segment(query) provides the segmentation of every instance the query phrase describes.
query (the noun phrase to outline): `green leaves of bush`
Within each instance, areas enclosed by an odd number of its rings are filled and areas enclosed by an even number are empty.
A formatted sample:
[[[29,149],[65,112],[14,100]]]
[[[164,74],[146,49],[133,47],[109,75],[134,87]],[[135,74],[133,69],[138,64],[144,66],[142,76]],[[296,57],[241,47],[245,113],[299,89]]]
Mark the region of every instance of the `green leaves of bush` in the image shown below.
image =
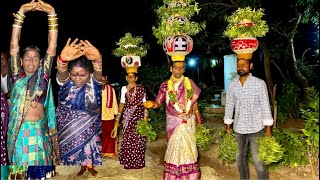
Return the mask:
[[[192,16],[199,13],[200,9],[196,1],[193,5],[194,0],[188,0],[180,1],[181,5],[177,6],[171,6],[170,4],[180,3],[178,1],[170,0],[163,0],[164,5],[155,10],[159,20],[157,24],[157,27],[155,26],[152,27],[153,35],[158,39],[157,43],[162,45],[164,39],[168,36],[173,36],[181,34],[186,34],[190,36],[198,34],[201,31],[206,28],[206,22],[199,23],[191,21]],[[176,17],[180,17],[185,20],[183,22],[176,18]]]
[[[136,129],[136,132],[141,135],[146,137],[148,141],[154,141],[156,139],[157,135],[155,131],[153,131],[153,129],[150,123],[149,122],[142,119],[143,120],[138,121]]]
[[[218,156],[220,160],[220,163],[227,165],[231,164],[236,161],[236,155],[238,151],[238,147],[234,134],[232,134],[226,133],[228,134],[225,134],[221,142],[219,143]]]
[[[119,47],[114,50],[113,53],[116,57],[119,57],[124,56],[129,54],[142,57],[146,56],[147,52],[148,48],[149,50],[149,46],[148,44],[144,44],[144,42],[142,38],[142,36],[133,37],[131,33],[126,33],[124,37],[120,38],[119,42],[116,43]]]
[[[197,129],[195,134],[196,136],[196,141],[197,145],[200,150],[205,151],[209,149],[210,147],[214,142],[214,137],[212,131],[212,129],[207,128],[203,125],[202,125],[198,128]]]
[[[239,8],[230,16],[226,19],[229,24],[224,32],[224,36],[226,36],[230,38],[231,39],[238,37],[263,37],[269,30],[269,28],[265,20],[260,19],[264,14],[264,9],[260,8],[257,10],[253,9],[253,10],[249,7],[245,7],[247,8]],[[237,24],[242,22],[243,21],[249,21],[255,23],[251,26],[240,26]]]
[[[257,141],[259,145],[259,158],[267,165],[280,161],[282,159],[284,152],[284,150],[281,145],[277,142],[276,138],[272,136],[273,137],[268,136],[264,136],[257,139]]]

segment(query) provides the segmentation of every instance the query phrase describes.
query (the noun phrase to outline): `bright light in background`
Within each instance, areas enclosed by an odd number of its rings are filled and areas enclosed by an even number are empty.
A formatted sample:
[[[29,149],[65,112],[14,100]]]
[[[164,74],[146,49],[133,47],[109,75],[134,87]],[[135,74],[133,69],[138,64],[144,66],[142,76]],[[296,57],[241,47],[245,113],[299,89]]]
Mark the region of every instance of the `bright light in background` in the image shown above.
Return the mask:
[[[218,60],[213,58],[214,59],[210,59],[210,66],[213,68],[218,65]]]
[[[191,58],[190,58],[188,62],[188,65],[191,67],[195,67],[196,65],[196,60]]]

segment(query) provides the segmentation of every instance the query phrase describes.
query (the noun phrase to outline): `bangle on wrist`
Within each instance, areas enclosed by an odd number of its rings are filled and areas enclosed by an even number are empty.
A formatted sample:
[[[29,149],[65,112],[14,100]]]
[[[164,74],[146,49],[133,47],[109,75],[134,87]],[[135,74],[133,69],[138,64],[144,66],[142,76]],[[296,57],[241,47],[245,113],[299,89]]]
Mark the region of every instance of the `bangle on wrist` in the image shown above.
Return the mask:
[[[68,61],[63,60],[61,57],[61,55],[59,55],[58,58],[59,61],[64,64],[68,63]]]
[[[156,107],[156,102],[154,101],[151,102],[153,103],[152,108],[155,109]]]
[[[98,62],[92,61],[93,67],[95,71],[102,71],[102,61]]]
[[[58,31],[58,19],[57,14],[51,14],[53,15],[48,15],[48,27],[49,31]]]
[[[23,19],[25,18],[25,15],[19,11],[17,11],[17,14],[15,15],[17,15]]]
[[[196,113],[195,117],[196,115],[196,121],[199,123],[203,122],[202,121],[202,119],[200,113]]]

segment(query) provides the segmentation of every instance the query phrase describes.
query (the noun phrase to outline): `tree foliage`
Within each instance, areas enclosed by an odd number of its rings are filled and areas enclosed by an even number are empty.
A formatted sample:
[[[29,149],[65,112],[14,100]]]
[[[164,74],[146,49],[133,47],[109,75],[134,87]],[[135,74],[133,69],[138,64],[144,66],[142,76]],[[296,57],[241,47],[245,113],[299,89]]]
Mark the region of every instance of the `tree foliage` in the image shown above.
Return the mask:
[[[265,20],[262,19],[262,16],[264,16],[264,9],[260,8],[256,10],[251,8],[252,7],[247,7],[243,8],[239,8],[228,17],[227,18],[227,22],[229,23],[226,29],[223,34],[231,39],[239,37],[263,37],[268,32],[269,28]],[[252,23],[252,26],[245,25],[245,23]]]
[[[114,55],[118,57],[124,56],[129,54],[142,57],[146,56],[147,52],[148,48],[149,50],[149,45],[144,43],[142,36],[133,37],[131,33],[126,33],[124,37],[120,38],[120,40],[115,44],[119,46],[113,52]]]
[[[193,21],[191,21],[191,17],[199,13],[200,9],[198,7],[198,3],[193,0],[164,0],[162,5],[155,11],[158,16],[158,20],[157,26],[153,26],[152,29],[154,36],[158,39],[157,43],[162,44],[164,39],[168,36],[172,36],[180,34],[196,35],[206,27],[205,21],[200,23]]]
[[[159,67],[150,65],[146,64],[148,65],[144,65],[140,71],[141,74],[139,78],[140,82],[144,85],[154,97],[155,99],[156,97],[156,95],[155,88],[159,85],[168,77],[169,73],[165,66],[161,66]]]

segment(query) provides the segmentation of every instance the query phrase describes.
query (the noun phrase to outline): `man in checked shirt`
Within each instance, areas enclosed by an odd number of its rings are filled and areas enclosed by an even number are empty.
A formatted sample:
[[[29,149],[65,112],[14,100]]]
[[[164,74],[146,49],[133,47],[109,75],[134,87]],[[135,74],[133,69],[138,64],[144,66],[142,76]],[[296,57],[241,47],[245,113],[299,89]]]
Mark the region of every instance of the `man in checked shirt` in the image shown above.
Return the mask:
[[[226,96],[226,101],[224,121],[227,133],[231,132],[230,126],[233,122],[233,128],[239,151],[237,157],[237,163],[240,179],[249,179],[249,169],[247,155],[249,146],[250,146],[254,164],[257,173],[258,179],[269,179],[268,171],[266,166],[263,162],[259,160],[258,153],[258,147],[257,138],[265,135],[270,136],[272,135],[271,131],[271,127],[273,124],[273,120],[271,113],[266,83],[262,80],[253,76],[250,71],[254,65],[250,59],[237,59],[237,72],[239,77],[232,80],[229,85]]]

